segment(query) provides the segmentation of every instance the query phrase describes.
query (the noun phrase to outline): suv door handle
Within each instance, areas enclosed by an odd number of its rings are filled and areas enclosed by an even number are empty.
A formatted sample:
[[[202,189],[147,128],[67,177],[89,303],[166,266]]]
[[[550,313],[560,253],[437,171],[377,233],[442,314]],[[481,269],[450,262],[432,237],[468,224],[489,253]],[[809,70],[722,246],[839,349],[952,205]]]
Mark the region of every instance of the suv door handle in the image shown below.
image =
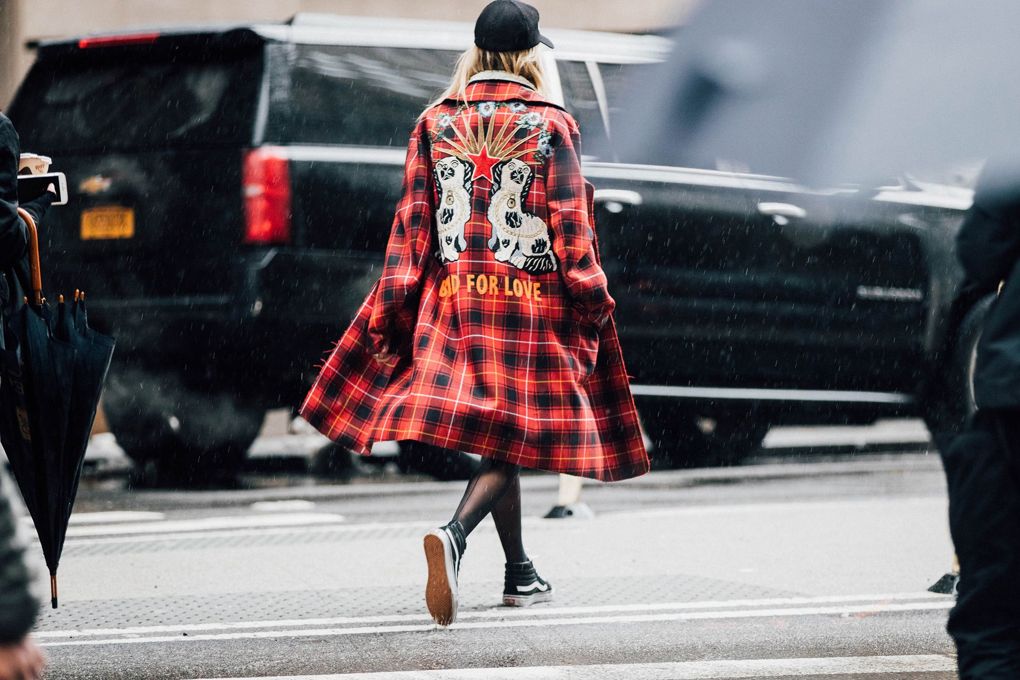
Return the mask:
[[[612,202],[628,205],[637,206],[643,204],[643,198],[641,194],[635,191],[616,189],[598,189],[594,191],[593,198],[595,202],[605,203]]]
[[[641,194],[637,192],[629,190],[611,189],[598,189],[594,191],[593,198],[594,202],[602,204],[607,212],[613,214],[617,214],[621,213],[626,205],[633,206],[640,206],[643,202],[643,198]]]
[[[756,205],[760,214],[788,218],[797,218],[801,219],[807,216],[806,211],[802,208],[793,204],[774,202],[761,202]]]

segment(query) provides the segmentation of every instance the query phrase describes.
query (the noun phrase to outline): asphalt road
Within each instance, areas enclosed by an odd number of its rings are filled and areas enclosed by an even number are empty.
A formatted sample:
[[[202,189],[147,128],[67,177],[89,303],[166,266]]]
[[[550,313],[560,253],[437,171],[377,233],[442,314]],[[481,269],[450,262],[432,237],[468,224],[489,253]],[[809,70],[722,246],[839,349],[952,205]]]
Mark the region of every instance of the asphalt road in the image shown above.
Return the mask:
[[[775,456],[741,468],[657,473],[622,484],[586,486],[582,499],[596,512],[593,519],[545,520],[540,517],[556,502],[557,478],[535,474],[524,479],[526,542],[539,570],[557,587],[557,601],[523,610],[500,608],[502,561],[497,536],[487,520],[471,538],[461,574],[461,617],[449,630],[432,626],[423,604],[422,533],[447,519],[462,491],[462,482],[324,484],[299,476],[271,476],[235,490],[125,492],[119,480],[90,481],[83,487],[61,565],[61,608],[44,612],[36,634],[50,658],[50,678],[223,678],[326,676],[351,680],[496,679],[831,678],[954,678],[952,645],[943,628],[951,599],[925,592],[951,561],[942,475],[936,455],[839,456],[824,462]]]

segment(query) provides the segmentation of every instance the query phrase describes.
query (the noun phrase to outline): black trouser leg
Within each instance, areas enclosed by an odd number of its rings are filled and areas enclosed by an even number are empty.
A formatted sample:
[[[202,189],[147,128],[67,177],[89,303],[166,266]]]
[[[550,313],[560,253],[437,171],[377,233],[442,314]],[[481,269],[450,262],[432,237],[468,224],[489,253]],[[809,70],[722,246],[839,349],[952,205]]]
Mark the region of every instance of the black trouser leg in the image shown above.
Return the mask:
[[[950,530],[960,562],[961,575],[958,602],[950,614],[947,628],[957,645],[960,679],[1004,680],[1020,678],[1020,474],[1020,412],[986,411],[978,414],[971,425],[943,453],[950,503]]]

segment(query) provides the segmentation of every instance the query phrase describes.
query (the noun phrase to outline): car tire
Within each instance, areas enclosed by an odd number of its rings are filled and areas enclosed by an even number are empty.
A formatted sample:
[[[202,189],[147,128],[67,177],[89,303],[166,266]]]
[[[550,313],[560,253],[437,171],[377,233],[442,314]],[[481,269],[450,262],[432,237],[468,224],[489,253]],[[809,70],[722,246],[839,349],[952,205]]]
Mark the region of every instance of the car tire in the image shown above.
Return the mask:
[[[923,415],[933,439],[940,448],[944,446],[962,430],[967,420],[976,409],[973,380],[978,345],[986,316],[994,298],[988,297],[978,302],[963,318],[956,332],[951,352],[932,393],[927,400]]]
[[[671,469],[710,466],[726,466],[740,463],[759,449],[769,429],[769,423],[758,416],[753,406],[703,414],[697,407],[662,400],[642,405],[643,423],[653,445],[651,453],[653,469]]]
[[[243,466],[249,448],[261,429],[265,411],[224,392],[206,392],[187,387],[178,375],[135,367],[115,367],[108,378],[103,401],[109,427],[120,446],[136,465],[133,482],[143,486],[200,486],[225,483],[234,478]]]
[[[399,454],[397,460],[398,467],[403,473],[417,472],[426,474],[440,481],[468,480],[478,471],[480,464],[478,458],[459,451],[451,450],[415,441],[400,441],[399,446]]]
[[[728,414],[712,419],[713,425],[711,432],[703,432],[703,436],[708,440],[708,462],[715,466],[728,466],[740,464],[759,450],[770,428],[769,422],[756,417],[752,411],[745,415],[737,414]]]
[[[357,455],[339,444],[332,442],[317,450],[313,457],[311,468],[313,474],[320,477],[347,480],[355,476],[358,472]]]

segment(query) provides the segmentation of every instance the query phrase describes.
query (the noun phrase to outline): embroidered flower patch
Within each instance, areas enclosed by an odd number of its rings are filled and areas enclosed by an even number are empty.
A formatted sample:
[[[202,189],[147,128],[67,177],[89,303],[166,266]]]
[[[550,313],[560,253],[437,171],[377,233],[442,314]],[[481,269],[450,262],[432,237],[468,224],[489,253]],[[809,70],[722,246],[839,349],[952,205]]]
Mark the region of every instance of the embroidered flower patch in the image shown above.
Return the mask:
[[[523,115],[519,118],[517,123],[518,127],[525,128],[532,131],[543,123],[543,118],[539,112],[533,111]]]
[[[552,133],[547,129],[543,129],[539,134],[537,140],[536,158],[541,161],[550,158],[553,154],[554,150],[552,144]]]

